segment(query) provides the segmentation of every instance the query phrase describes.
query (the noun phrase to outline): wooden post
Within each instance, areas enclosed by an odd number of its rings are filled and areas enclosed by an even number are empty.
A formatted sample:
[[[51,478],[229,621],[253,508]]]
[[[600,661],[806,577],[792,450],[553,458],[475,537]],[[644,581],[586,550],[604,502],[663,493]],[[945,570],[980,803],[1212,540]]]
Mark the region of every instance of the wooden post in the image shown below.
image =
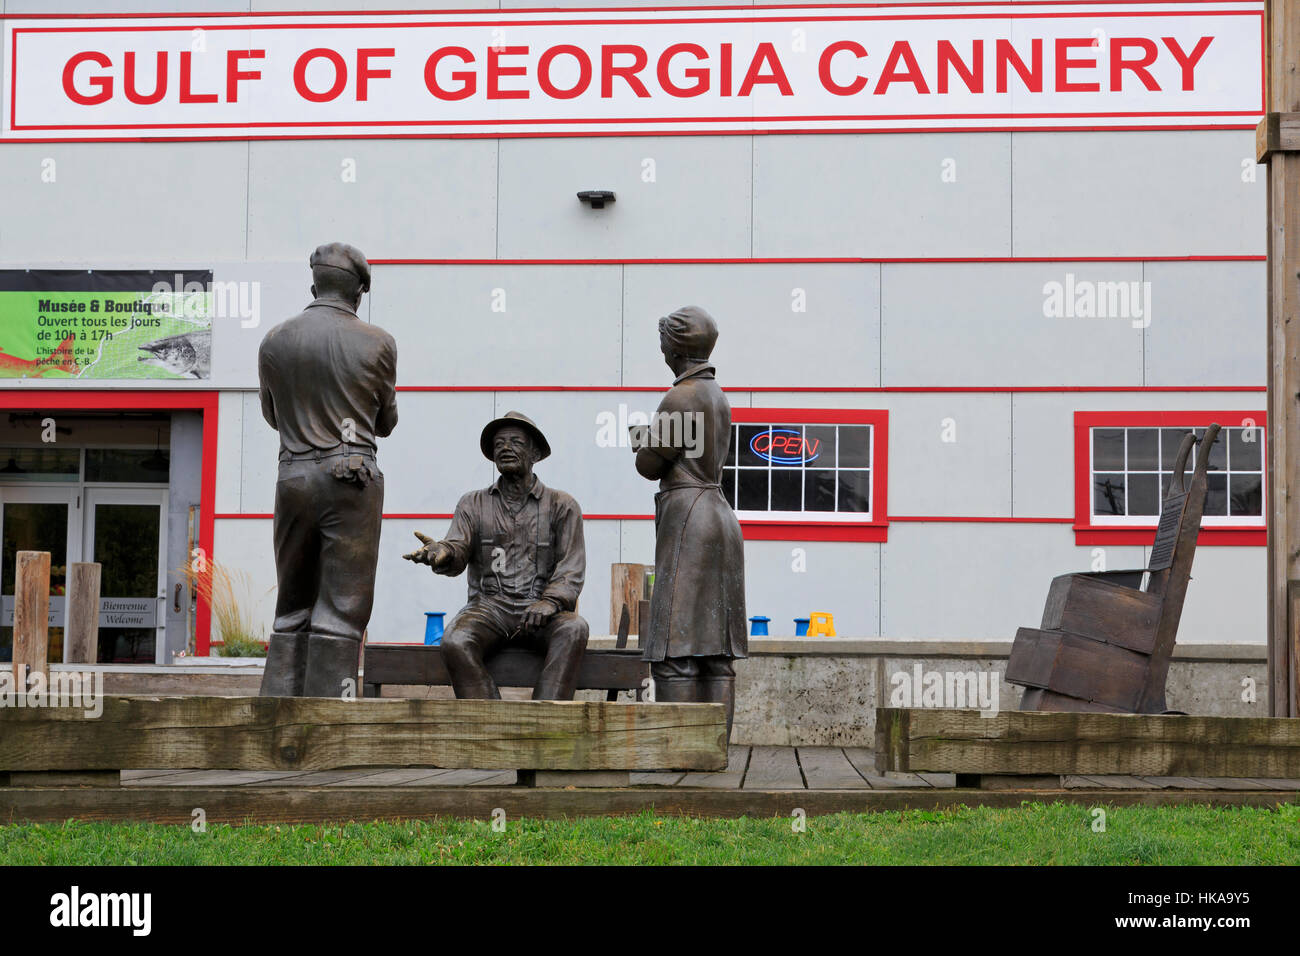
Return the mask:
[[[1266,6],[1268,113],[1257,129],[1257,161],[1267,163],[1268,253],[1268,419],[1267,423],[1268,487],[1268,670],[1270,713],[1274,716],[1300,716],[1300,616],[1300,603],[1292,600],[1300,586],[1300,440],[1292,438],[1300,424],[1300,74],[1294,65],[1300,61],[1300,0],[1269,0]]]
[[[47,675],[48,626],[51,554],[47,552],[18,551],[16,565],[15,610],[13,638],[13,661],[15,688],[24,694],[28,690],[24,678],[38,671]]]
[[[630,617],[630,626],[629,633],[640,634],[639,604],[644,595],[644,580],[647,570],[654,570],[649,566],[638,564],[615,563],[611,565],[611,585],[610,634],[616,634],[623,606],[628,606]]]
[[[65,622],[65,645],[67,649],[65,659],[69,663],[97,664],[97,653],[101,576],[101,565],[97,563],[70,563],[68,571]]]

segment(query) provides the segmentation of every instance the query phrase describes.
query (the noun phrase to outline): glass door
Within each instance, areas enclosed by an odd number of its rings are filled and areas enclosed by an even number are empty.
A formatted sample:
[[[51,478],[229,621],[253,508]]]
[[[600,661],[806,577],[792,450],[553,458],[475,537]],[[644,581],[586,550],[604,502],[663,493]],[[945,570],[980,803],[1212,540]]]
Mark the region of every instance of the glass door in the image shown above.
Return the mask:
[[[0,486],[0,662],[12,662],[16,555],[20,551],[48,551],[51,555],[48,661],[63,662],[64,595],[69,554],[75,560],[81,549],[80,494],[76,488],[43,488]]]
[[[101,602],[98,653],[99,663],[164,663],[158,659],[164,646],[165,618],[165,519],[168,493],[163,489],[98,488],[87,489],[85,516],[85,560],[101,563]]]

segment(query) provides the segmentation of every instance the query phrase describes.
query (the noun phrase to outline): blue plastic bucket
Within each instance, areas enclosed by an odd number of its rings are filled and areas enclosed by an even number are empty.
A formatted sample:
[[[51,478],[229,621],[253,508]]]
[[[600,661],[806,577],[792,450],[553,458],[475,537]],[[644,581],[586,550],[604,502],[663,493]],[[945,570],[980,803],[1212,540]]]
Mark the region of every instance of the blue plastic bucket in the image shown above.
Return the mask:
[[[446,612],[426,612],[426,626],[424,640],[424,645],[440,645],[442,636],[444,632],[444,625],[443,620]]]
[[[810,618],[794,618],[795,630],[795,636],[807,636],[810,622]]]
[[[768,636],[768,624],[771,618],[764,616],[755,616],[749,618],[751,625],[750,636]]]

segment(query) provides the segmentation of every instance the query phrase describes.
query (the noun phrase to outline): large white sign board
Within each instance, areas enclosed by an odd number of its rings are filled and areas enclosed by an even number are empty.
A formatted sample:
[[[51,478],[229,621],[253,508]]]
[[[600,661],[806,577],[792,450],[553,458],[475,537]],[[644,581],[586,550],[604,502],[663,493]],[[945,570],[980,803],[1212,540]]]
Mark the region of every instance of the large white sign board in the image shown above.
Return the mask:
[[[605,135],[695,133],[1254,127],[1263,112],[1263,2],[1162,1],[1031,3],[484,11],[410,14],[320,13],[143,17],[22,17],[5,19],[3,138],[30,140],[133,139],[232,139],[297,137]]]

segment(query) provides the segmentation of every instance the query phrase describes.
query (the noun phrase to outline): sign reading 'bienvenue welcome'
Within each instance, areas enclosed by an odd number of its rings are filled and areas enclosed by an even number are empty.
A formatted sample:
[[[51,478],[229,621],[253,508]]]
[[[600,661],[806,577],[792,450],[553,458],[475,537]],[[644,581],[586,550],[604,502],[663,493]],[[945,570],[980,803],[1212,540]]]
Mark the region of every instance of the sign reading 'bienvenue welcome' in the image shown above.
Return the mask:
[[[263,137],[477,136],[990,129],[1253,127],[1263,112],[1263,3],[1258,0],[1142,0],[1072,3],[1047,1],[992,4],[940,3],[906,5],[546,10],[377,14],[180,15],[161,17],[21,17],[4,20],[4,139],[239,139]]]

